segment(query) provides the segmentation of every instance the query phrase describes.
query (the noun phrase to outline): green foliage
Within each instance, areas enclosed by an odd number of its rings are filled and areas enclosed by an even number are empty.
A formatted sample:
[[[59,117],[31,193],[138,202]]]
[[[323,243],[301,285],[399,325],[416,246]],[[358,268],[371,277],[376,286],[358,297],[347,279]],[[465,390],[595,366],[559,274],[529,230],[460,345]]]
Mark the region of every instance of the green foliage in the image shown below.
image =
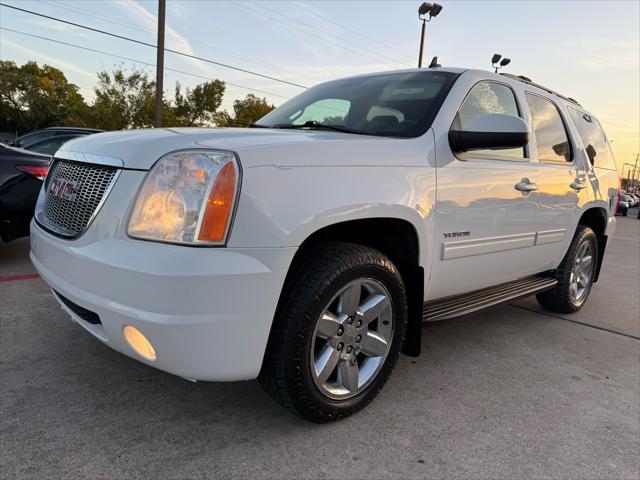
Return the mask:
[[[259,98],[252,94],[248,94],[243,100],[235,100],[233,105],[234,113],[234,117],[232,117],[226,112],[219,113],[216,119],[217,126],[225,127],[229,126],[234,127],[239,127],[248,126],[255,122],[274,109],[275,106],[267,102],[266,98]]]
[[[110,73],[103,71],[98,73],[98,83],[95,89],[96,98],[92,107],[91,120],[92,125],[106,130],[118,130],[130,128],[137,128],[152,127],[154,123],[154,112],[155,82],[150,80],[145,72],[136,70],[129,72],[119,68]]]
[[[183,93],[179,83],[176,84],[174,106],[172,107],[173,119],[174,125],[185,126],[204,126],[212,124],[216,118],[217,111],[221,104],[225,89],[225,83],[219,80],[213,80],[196,86],[192,89],[186,88]]]
[[[63,72],[53,67],[46,65],[40,67],[34,62],[29,62],[19,67],[13,61],[0,61],[0,130],[12,132],[16,131],[21,133],[48,126],[62,124],[71,115],[76,115],[84,109],[86,105],[76,86],[68,82]]]

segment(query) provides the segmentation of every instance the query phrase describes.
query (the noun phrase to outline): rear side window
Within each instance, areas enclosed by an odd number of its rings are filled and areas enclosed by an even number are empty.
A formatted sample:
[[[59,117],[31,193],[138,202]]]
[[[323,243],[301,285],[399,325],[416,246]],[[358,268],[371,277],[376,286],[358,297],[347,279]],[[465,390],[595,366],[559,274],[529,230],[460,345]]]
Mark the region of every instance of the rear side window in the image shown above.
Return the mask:
[[[526,96],[532,117],[532,124],[539,160],[543,162],[562,163],[572,161],[571,148],[566,129],[559,111],[555,104],[546,98],[536,95],[527,93]]]
[[[615,162],[609,144],[599,123],[594,117],[570,107],[569,108],[569,113],[577,129],[583,145],[591,164],[596,167],[616,170]]]
[[[501,84],[487,81],[476,84],[470,91],[458,112],[454,125],[463,130],[468,130],[471,121],[475,116],[490,114],[505,114],[520,117],[518,106],[513,92],[508,86]],[[472,153],[477,154],[488,155],[494,157],[513,157],[524,158],[524,148],[518,148],[514,149],[477,150]]]

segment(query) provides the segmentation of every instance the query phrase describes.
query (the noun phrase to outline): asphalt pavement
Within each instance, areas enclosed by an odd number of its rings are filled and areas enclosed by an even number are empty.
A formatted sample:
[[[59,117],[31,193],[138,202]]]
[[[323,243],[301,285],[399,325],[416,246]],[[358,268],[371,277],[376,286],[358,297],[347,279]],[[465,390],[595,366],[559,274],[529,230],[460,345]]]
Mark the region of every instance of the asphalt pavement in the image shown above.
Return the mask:
[[[363,478],[517,478],[640,479],[640,223],[633,209],[627,218],[618,217],[617,235],[608,247],[602,274],[583,310],[574,315],[557,315],[542,310],[532,298],[423,328],[424,353],[418,360],[402,356],[386,388],[366,410],[339,423],[314,425],[287,412],[264,394],[256,381],[225,384],[193,383],[158,371],[110,350],[72,322],[58,306],[28,260],[28,238],[0,246],[0,478],[89,478],[93,479],[174,478]]]

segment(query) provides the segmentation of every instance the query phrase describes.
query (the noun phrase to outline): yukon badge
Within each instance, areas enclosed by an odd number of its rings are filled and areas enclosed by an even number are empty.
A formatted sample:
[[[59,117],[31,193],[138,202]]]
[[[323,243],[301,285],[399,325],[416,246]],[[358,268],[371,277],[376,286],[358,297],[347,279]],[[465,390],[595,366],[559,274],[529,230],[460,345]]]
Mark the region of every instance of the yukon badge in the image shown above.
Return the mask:
[[[445,239],[446,238],[465,237],[470,236],[470,231],[462,231],[458,232],[451,232],[443,233]]]
[[[77,181],[71,181],[60,177],[58,178],[52,179],[51,183],[49,187],[49,193],[54,196],[66,200],[70,201],[74,201],[77,195]]]

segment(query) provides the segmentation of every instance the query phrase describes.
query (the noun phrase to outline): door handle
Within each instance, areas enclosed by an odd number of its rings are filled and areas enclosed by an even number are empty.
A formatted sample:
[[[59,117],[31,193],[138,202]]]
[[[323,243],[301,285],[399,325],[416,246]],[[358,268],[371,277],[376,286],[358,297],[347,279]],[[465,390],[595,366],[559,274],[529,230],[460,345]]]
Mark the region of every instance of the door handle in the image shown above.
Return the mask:
[[[523,192],[529,192],[533,191],[538,190],[538,187],[536,183],[530,182],[530,180],[526,178],[523,178],[520,183],[518,183],[513,187],[517,190]]]
[[[585,182],[581,179],[576,179],[575,181],[570,184],[570,188],[571,188],[578,191],[583,189],[587,186]]]

